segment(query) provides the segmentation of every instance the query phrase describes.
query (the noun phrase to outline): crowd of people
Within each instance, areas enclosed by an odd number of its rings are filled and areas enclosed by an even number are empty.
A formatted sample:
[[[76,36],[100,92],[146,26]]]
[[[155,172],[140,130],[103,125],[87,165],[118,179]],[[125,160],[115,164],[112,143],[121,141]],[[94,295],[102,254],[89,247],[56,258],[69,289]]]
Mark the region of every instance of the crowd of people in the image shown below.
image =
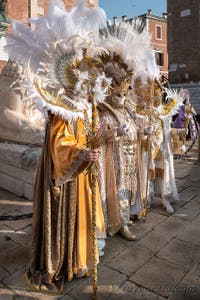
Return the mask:
[[[175,128],[187,109],[184,105],[185,94],[173,91],[164,86],[150,44],[150,37],[147,32],[139,30],[141,23],[128,24],[124,22],[113,28],[105,28],[99,36],[96,29],[100,22],[107,23],[103,9],[86,8],[83,1],[79,1],[69,13],[60,0],[51,1],[47,17],[31,20],[34,29],[17,22],[13,22],[13,31],[7,37],[7,48],[10,58],[23,65],[26,71],[26,79],[21,83],[27,90],[27,96],[45,111],[46,123],[46,133],[35,185],[32,252],[30,265],[25,277],[26,286],[30,289],[52,294],[62,292],[66,280],[70,281],[75,277],[87,276],[91,273],[94,257],[94,230],[96,230],[97,260],[102,256],[107,237],[111,237],[119,232],[124,239],[131,241],[136,239],[133,224],[136,218],[146,221],[147,210],[151,207],[155,196],[160,197],[163,208],[171,215],[174,211],[173,204],[179,201],[175,178],[171,130],[172,117],[181,109],[179,116],[174,123]]]

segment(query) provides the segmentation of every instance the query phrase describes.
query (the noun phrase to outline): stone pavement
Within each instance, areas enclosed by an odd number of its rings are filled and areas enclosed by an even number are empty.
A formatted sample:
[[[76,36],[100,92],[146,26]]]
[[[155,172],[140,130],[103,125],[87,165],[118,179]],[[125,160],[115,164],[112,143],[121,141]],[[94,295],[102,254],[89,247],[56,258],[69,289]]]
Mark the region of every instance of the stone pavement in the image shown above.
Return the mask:
[[[145,223],[139,220],[135,222],[134,229],[138,240],[134,242],[127,242],[118,235],[107,239],[104,257],[101,258],[98,275],[98,287],[99,299],[105,299],[160,300],[164,299],[175,300],[200,300],[200,165],[196,163],[197,154],[195,148],[192,157],[175,161],[176,178],[180,196],[180,203],[176,206],[174,215],[168,215],[163,209],[159,200],[155,199],[149,212]],[[31,218],[15,221],[0,221],[0,300],[19,299],[33,300],[31,299],[49,300],[60,299],[64,300],[81,299],[91,299],[91,278],[77,279],[67,284],[64,295],[58,297],[54,297],[26,291],[23,284],[23,276],[30,257],[31,225]],[[0,216],[26,214],[32,212],[32,202],[0,189]]]

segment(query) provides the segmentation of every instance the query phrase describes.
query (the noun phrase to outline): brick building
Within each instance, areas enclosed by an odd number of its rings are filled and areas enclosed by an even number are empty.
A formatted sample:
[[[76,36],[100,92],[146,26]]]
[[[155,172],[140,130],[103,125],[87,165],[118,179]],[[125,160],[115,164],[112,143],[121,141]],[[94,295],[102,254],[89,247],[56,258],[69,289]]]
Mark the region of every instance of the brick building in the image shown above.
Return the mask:
[[[168,43],[169,65],[169,80],[173,87],[179,87],[187,88],[190,92],[191,96],[191,100],[199,114],[200,112],[200,0],[167,0],[168,22]]]
[[[14,19],[19,20],[25,23],[27,23],[28,18],[33,18],[45,15],[47,13],[48,7],[50,0],[0,0],[0,3],[5,1],[6,5],[6,13],[9,19],[10,20]],[[8,58],[6,53],[3,50],[5,43],[4,37],[0,37],[0,70],[1,72],[3,66],[6,62]],[[66,6],[69,10],[77,0],[63,0],[63,1],[66,5]],[[90,6],[94,6],[98,5],[98,0],[88,0],[88,5]],[[8,28],[8,30],[11,30],[11,24]]]
[[[149,12],[139,16],[138,17],[142,19],[151,35],[151,43],[152,47],[155,51],[156,59],[158,66],[159,64],[161,74],[165,76],[166,77],[168,77],[168,59],[167,38],[167,14],[163,13],[162,17],[153,15],[153,13],[151,9],[147,10]]]

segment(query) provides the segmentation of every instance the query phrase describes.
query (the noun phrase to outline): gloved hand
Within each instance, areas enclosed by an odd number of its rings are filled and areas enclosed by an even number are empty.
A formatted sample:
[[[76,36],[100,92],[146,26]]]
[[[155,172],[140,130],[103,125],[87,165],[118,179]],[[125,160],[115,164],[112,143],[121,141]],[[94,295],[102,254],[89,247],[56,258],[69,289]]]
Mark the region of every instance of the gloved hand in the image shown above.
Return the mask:
[[[148,126],[150,127],[146,127],[144,130],[144,134],[147,135],[152,135],[154,130],[154,127],[152,126]]]
[[[120,126],[117,128],[117,135],[119,136],[123,136],[128,134],[129,130],[129,126],[126,124],[124,124]]]

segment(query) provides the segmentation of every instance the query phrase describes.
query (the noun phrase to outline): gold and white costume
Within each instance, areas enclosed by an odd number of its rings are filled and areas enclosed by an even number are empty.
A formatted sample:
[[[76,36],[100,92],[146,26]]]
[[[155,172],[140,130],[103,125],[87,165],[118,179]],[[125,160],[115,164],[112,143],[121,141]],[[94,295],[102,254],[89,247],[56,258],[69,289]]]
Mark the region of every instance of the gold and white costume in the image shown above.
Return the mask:
[[[102,110],[100,110],[100,120],[103,127],[106,128],[107,135],[106,136],[106,144],[104,150],[105,171],[107,214],[107,231],[110,236],[120,230],[123,236],[128,239],[134,239],[134,235],[130,233],[127,227],[130,221],[130,208],[134,205],[136,200],[137,180],[137,132],[135,122],[130,116],[127,110],[123,107],[120,108],[113,105],[107,104],[106,106],[102,105]]]
[[[150,207],[153,197],[154,196],[161,196],[163,205],[169,213],[173,213],[173,208],[170,203],[179,201],[179,198],[175,181],[174,166],[174,162],[172,149],[171,132],[171,119],[177,108],[181,103],[181,99],[178,94],[171,93],[167,103],[163,104],[162,101],[162,90],[158,81],[149,81],[143,86],[139,83],[135,90],[137,96],[143,98],[138,101],[136,111],[138,120],[137,121],[139,127],[144,127],[150,124],[153,128],[153,132],[151,136],[143,137],[140,142],[141,146],[141,152],[142,162],[141,166],[142,172],[142,192],[143,202],[147,202],[148,206]]]

